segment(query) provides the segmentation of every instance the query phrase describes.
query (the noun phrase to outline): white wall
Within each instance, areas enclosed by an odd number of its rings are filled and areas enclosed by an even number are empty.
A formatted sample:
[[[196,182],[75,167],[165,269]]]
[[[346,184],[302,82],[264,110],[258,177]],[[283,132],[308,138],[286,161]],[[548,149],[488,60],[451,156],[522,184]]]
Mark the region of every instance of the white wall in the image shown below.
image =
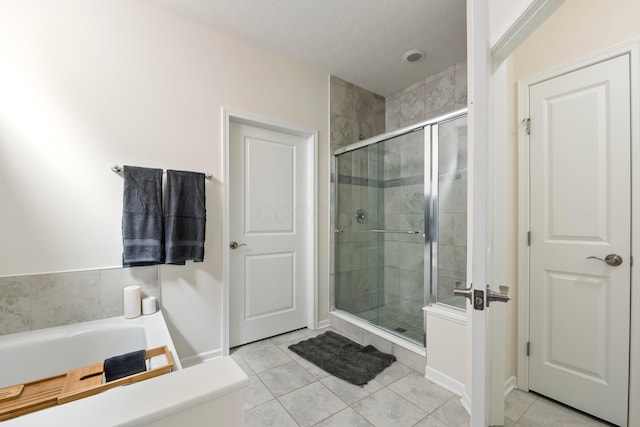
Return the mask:
[[[136,0],[0,0],[0,201],[0,276],[101,268],[121,265],[122,177],[110,171],[110,164],[120,164],[210,172],[215,178],[206,184],[208,210],[205,263],[182,267],[164,266],[160,273],[164,310],[173,327],[180,357],[215,351],[221,347],[222,263],[222,165],[221,110],[223,106],[307,128],[319,129],[319,318],[328,318],[328,75]]]
[[[489,20],[490,24],[489,33],[489,38],[490,46],[494,46],[499,39],[504,35],[518,18],[533,4],[535,0],[488,0]]]

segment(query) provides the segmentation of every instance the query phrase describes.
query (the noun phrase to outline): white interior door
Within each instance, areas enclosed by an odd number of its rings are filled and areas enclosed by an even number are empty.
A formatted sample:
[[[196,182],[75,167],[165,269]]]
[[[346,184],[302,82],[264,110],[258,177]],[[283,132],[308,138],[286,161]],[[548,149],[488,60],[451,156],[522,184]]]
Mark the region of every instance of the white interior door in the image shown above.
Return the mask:
[[[491,283],[488,267],[490,247],[491,219],[489,215],[490,206],[488,186],[488,152],[492,149],[488,139],[490,116],[490,99],[488,95],[490,87],[490,52],[488,38],[488,13],[486,1],[467,0],[467,40],[468,62],[468,140],[469,200],[468,219],[471,238],[470,250],[471,260],[471,278],[475,291],[485,292],[485,284]],[[467,304],[468,327],[471,347],[469,364],[470,370],[467,383],[467,392],[471,400],[471,415],[470,423],[472,427],[484,427],[488,425],[492,391],[488,381],[490,369],[491,349],[487,344],[489,335],[488,311],[486,307],[482,309],[473,309],[472,304]],[[505,400],[501,400],[495,405],[503,405]],[[492,351],[505,351],[497,348]]]
[[[229,237],[231,242],[229,252],[229,346],[232,347],[279,334],[306,326],[306,300],[309,237],[306,225],[312,213],[307,203],[308,179],[308,145],[305,137],[231,121],[229,125]]]
[[[531,127],[530,142],[530,336],[529,385],[530,389],[618,425],[627,425],[630,322],[630,270],[631,172],[629,56],[624,55],[530,86],[529,90]],[[616,267],[591,257],[604,258],[610,254],[619,254],[623,262]]]

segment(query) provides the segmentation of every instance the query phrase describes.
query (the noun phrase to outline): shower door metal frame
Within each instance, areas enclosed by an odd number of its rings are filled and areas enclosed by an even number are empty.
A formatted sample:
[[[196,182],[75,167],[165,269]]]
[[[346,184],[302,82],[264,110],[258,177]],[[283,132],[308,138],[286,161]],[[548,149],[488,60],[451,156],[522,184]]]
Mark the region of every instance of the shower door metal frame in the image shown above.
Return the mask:
[[[439,303],[437,299],[438,283],[438,243],[439,239],[438,230],[439,174],[439,127],[443,124],[468,116],[467,107],[436,119],[435,123],[428,126],[430,132],[426,132],[427,127],[425,127],[425,144],[427,141],[427,133],[431,135],[429,140],[431,149],[431,177],[427,178],[429,175],[428,166],[425,153],[425,206],[430,206],[425,211],[425,230],[430,230],[431,235],[430,239],[425,238],[425,246],[430,245],[430,258],[427,258],[428,249],[425,249],[425,266],[430,262],[431,267],[429,272],[425,271],[425,283],[429,283],[429,287],[425,286],[425,299],[426,305],[430,305]],[[465,309],[448,304],[442,304],[453,309],[464,313]],[[430,194],[431,201],[429,205],[429,199],[426,188],[431,185]],[[430,223],[430,228],[427,228],[427,213],[429,213]]]
[[[338,253],[337,248],[338,239],[337,235],[340,231],[338,221],[338,155],[353,151],[403,135],[424,129],[424,196],[425,216],[423,236],[424,240],[424,279],[423,283],[424,297],[423,305],[427,306],[437,302],[433,284],[437,284],[437,228],[438,164],[437,129],[439,124],[468,115],[468,108],[462,108],[452,112],[383,134],[342,147],[334,151],[334,182],[335,188],[334,201],[336,208],[335,213],[334,266],[337,266]],[[335,297],[337,293],[334,288],[334,298],[333,305],[335,309]],[[423,333],[426,333],[426,326],[423,322]],[[337,276],[333,286],[337,285]]]

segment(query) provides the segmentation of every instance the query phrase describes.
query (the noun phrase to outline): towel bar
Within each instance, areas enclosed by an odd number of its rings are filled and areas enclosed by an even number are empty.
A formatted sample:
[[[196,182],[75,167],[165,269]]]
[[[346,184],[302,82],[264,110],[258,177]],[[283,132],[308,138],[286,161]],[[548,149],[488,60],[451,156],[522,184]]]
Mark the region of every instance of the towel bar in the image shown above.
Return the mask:
[[[111,168],[112,171],[116,173],[119,173],[123,171],[123,167],[119,165],[112,165]],[[209,180],[211,180],[213,179],[213,175],[210,173],[204,173],[205,178]],[[166,173],[167,169],[163,169],[163,173]]]

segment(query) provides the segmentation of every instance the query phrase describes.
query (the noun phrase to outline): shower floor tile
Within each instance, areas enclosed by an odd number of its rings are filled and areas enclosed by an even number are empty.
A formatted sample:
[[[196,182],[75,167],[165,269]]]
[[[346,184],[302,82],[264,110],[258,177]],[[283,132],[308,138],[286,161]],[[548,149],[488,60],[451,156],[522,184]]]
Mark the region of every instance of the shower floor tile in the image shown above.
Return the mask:
[[[404,312],[393,306],[387,305],[381,307],[354,314],[397,335],[402,336],[422,345],[424,345],[423,317],[421,312],[417,315],[412,315]]]

